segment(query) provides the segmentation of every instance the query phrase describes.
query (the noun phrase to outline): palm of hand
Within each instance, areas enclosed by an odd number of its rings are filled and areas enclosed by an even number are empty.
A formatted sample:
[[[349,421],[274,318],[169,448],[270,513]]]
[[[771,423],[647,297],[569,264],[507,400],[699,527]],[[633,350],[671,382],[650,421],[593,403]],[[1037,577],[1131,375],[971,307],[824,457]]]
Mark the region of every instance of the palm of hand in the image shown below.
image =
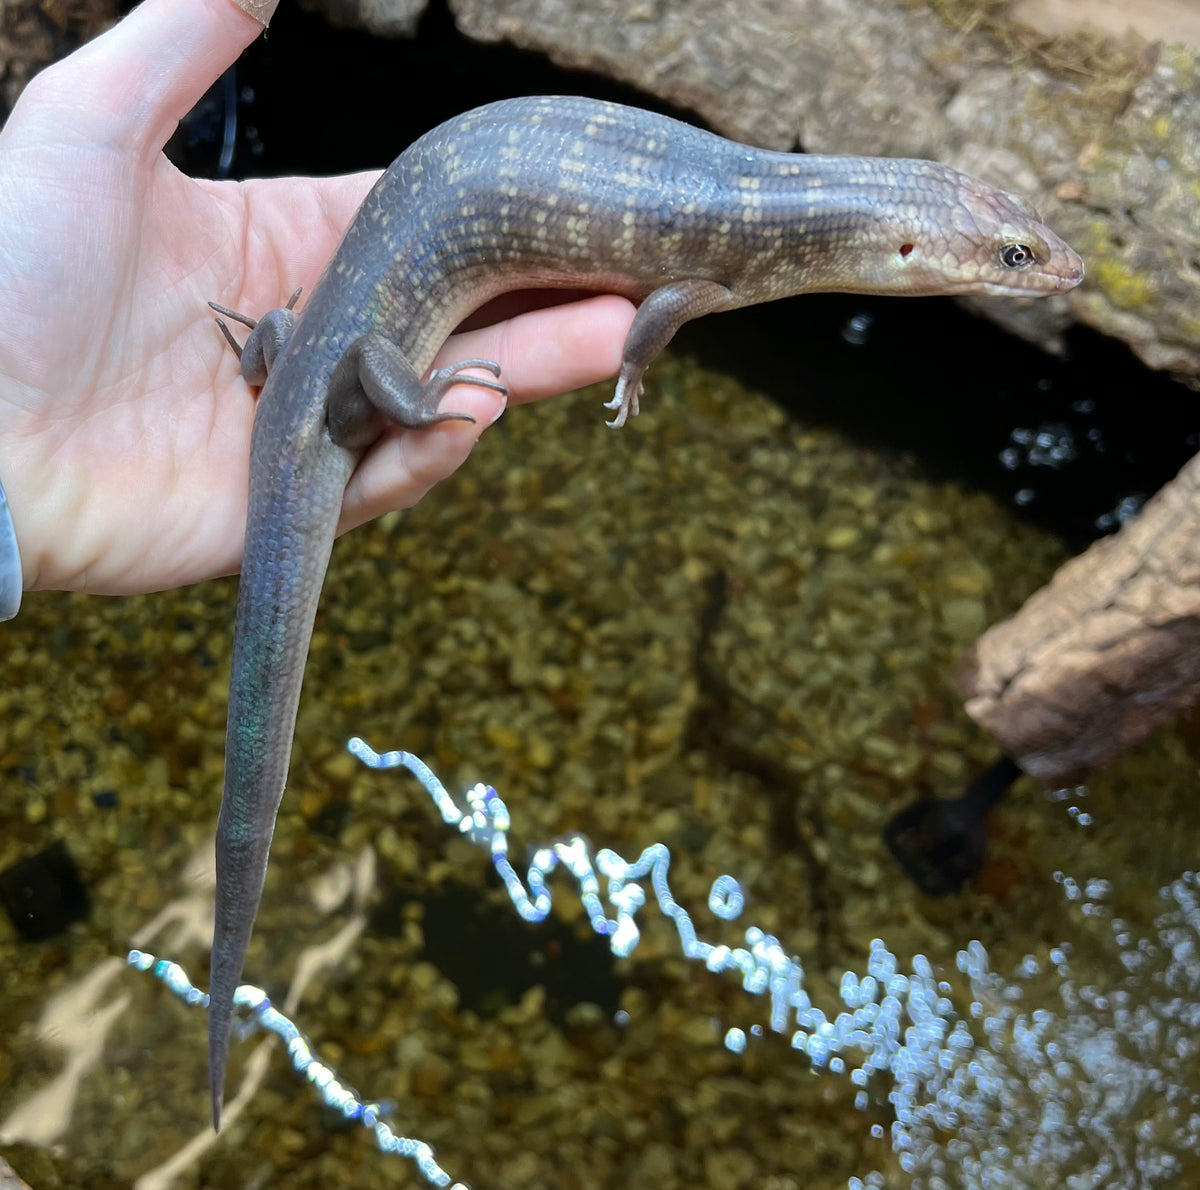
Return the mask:
[[[0,417],[12,438],[3,478],[15,509],[21,508],[24,477],[38,476],[37,515],[71,527],[80,549],[36,576],[37,585],[127,591],[179,584],[238,568],[245,515],[246,469],[254,402],[205,305],[210,298],[264,308],[294,277],[311,284],[332,247],[363,183],[330,182],[328,197],[348,196],[335,211],[314,210],[314,189],[292,181],[244,185],[198,182],[184,177],[156,151],[135,156],[119,145],[47,141],[35,116],[8,129],[0,146],[0,211],[8,228],[7,266],[0,270],[0,296],[9,316],[0,332]],[[285,280],[273,244],[297,246]]]
[[[15,233],[9,244],[10,266],[0,270],[0,299],[12,315],[0,333],[0,419],[10,437],[2,477],[14,508],[35,508],[39,523],[18,525],[19,538],[53,539],[56,526],[70,525],[73,550],[56,543],[53,558],[26,576],[27,585],[127,592],[173,586],[238,569],[246,511],[247,465],[254,399],[206,306],[214,298],[258,315],[297,283],[312,285],[369,181],[366,177],[234,184],[197,181],[183,176],[158,153],[134,156],[113,146],[34,143],[20,124],[0,144],[0,214]],[[355,520],[387,506],[412,502],[465,456],[478,431],[460,426],[436,430],[431,450],[402,452]],[[465,387],[455,406],[488,418],[496,398]],[[27,483],[38,485],[36,504],[27,497]]]

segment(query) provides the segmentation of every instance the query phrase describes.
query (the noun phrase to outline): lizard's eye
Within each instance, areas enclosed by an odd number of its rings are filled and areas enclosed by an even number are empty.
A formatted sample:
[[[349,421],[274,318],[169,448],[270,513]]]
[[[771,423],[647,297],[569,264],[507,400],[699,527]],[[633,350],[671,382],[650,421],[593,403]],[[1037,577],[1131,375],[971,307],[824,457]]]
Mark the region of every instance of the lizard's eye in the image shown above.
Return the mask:
[[[1014,269],[1023,267],[1034,262],[1035,258],[1033,250],[1027,245],[1016,243],[1007,243],[1000,248],[999,255],[1000,263],[1007,268]]]

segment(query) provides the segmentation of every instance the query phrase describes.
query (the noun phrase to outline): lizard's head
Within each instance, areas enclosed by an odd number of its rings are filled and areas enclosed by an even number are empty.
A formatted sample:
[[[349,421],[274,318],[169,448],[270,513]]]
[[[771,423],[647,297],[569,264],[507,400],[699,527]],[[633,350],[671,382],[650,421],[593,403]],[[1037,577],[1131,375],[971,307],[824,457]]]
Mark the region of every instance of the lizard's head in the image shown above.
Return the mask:
[[[886,289],[914,294],[939,293],[1033,296],[1066,292],[1079,284],[1085,274],[1082,260],[1062,239],[1049,229],[1029,203],[952,169],[931,163],[920,163],[918,191],[924,200],[911,205],[900,221],[890,259],[882,263],[890,281]]]

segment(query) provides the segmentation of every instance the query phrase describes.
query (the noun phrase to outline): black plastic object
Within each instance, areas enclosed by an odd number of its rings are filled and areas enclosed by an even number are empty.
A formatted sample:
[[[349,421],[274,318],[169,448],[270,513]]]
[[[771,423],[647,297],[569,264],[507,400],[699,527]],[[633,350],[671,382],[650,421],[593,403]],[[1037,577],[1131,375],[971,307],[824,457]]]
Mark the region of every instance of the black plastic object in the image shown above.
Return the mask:
[[[18,862],[0,874],[0,899],[20,937],[27,941],[42,941],[53,937],[88,915],[90,907],[87,891],[76,865],[65,843],[58,841],[40,852]]]
[[[957,799],[927,798],[899,812],[883,831],[884,841],[909,878],[928,896],[943,896],[956,892],[978,872],[986,852],[987,838],[986,817],[1022,772],[1016,763],[1004,755],[971,783],[963,795]]]

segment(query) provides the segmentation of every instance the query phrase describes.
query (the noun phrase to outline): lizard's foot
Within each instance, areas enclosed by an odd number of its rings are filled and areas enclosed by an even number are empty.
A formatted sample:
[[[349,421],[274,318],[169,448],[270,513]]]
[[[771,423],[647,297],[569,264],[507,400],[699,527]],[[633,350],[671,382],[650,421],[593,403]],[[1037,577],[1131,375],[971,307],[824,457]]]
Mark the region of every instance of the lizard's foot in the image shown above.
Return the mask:
[[[285,306],[269,311],[261,321],[211,301],[207,303],[213,310],[249,328],[251,332],[244,347],[238,343],[222,317],[215,320],[227,343],[241,362],[243,374],[248,383],[261,387],[265,381],[270,364],[289,338],[297,317],[293,308],[301,295],[302,290],[298,288],[293,293]]]
[[[431,405],[435,405],[448,388],[456,384],[471,384],[498,392],[507,397],[507,387],[500,381],[458,374],[468,368],[481,368],[489,371],[498,379],[501,371],[499,364],[494,361],[479,359],[466,359],[444,367],[432,373],[423,386],[424,392]]]
[[[434,371],[424,384],[396,344],[381,333],[369,332],[353,342],[338,361],[328,387],[328,427],[333,442],[348,449],[364,449],[378,437],[378,423],[367,414],[369,405],[400,428],[419,429],[454,420],[475,421],[470,414],[453,412],[437,413],[440,398],[455,384],[473,384],[507,396],[507,388],[497,380],[461,374],[468,368],[481,368],[498,377],[501,367],[491,360],[465,359]]]
[[[616,416],[611,420],[607,421],[606,425],[612,428],[621,428],[629,417],[636,417],[639,412],[639,400],[642,390],[642,377],[641,370],[627,372],[623,371],[619,377],[613,398],[604,404],[604,408],[616,411]]]

